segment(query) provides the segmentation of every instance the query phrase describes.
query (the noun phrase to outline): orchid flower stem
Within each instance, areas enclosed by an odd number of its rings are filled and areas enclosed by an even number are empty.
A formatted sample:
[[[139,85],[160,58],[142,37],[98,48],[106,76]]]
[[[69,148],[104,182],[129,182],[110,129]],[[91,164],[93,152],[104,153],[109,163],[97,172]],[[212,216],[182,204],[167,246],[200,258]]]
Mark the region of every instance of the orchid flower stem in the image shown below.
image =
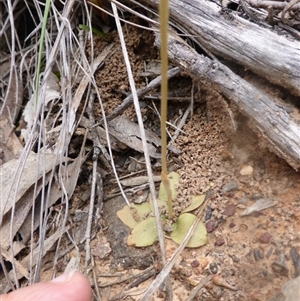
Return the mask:
[[[168,79],[167,80],[168,63],[168,29],[169,7],[169,0],[160,0],[159,7],[160,25],[161,47],[161,74],[162,78],[161,85],[161,141],[162,149],[161,153],[162,167],[161,178],[162,176],[162,182],[165,188],[167,194],[167,198],[168,212],[169,218],[173,218],[172,198],[172,194],[169,179],[167,175],[167,142],[166,129],[167,107]]]

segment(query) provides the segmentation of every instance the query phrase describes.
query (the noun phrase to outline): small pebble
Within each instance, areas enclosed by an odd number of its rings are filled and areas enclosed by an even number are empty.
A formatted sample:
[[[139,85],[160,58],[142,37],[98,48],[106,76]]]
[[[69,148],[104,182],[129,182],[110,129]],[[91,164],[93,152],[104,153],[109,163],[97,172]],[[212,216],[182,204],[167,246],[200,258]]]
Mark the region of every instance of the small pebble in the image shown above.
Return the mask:
[[[222,191],[226,193],[227,192],[232,191],[238,189],[237,183],[234,180],[230,181],[231,182],[225,184],[224,186],[223,184]]]
[[[248,226],[246,224],[242,224],[239,226],[239,230],[242,232],[246,232],[244,231],[248,230]]]
[[[212,215],[212,208],[209,206],[207,206],[206,209],[205,217],[205,221],[210,220]]]
[[[236,225],[232,220],[231,223],[229,225],[230,228],[234,228]]]
[[[240,261],[238,257],[237,256],[233,254],[234,255],[229,254],[229,255],[235,263],[238,263]]]
[[[190,266],[194,268],[199,266],[200,264],[198,260],[193,260],[190,265],[192,265]]]
[[[251,200],[255,200],[255,201],[260,199],[263,198],[263,195],[259,194],[253,194],[249,196],[250,201]]]
[[[233,216],[236,210],[236,209],[235,205],[231,204],[227,206],[226,207],[223,213],[223,214],[229,216]]]
[[[245,167],[244,165],[240,171],[240,173],[242,176],[251,175],[252,175],[253,171],[253,167],[249,165],[245,165]]]
[[[266,244],[270,243],[270,241],[272,237],[272,235],[270,233],[266,232],[263,233],[258,237],[258,241],[261,243]]]
[[[106,243],[98,242],[94,248],[92,248],[91,253],[95,256],[97,256],[101,259],[103,259],[109,256],[112,250],[109,243]]]
[[[206,229],[208,233],[210,233],[214,230],[215,226],[215,225],[214,221],[210,220],[206,223]]]
[[[260,249],[255,249],[253,252],[254,257],[255,261],[257,261],[263,258],[262,253]]]
[[[299,291],[300,283],[300,277],[296,277],[298,278],[290,279],[289,281],[282,285],[281,290],[282,291],[278,292],[266,301],[282,300],[289,301],[299,301],[300,299],[300,289]]]
[[[218,237],[215,243],[216,246],[223,246],[221,245],[225,244],[225,240],[223,238],[219,237],[219,239]]]
[[[273,248],[271,247],[267,252],[265,256],[267,260],[268,259],[269,259],[273,252]]]
[[[213,262],[213,264],[212,262],[209,266],[209,268],[212,274],[217,274],[218,272],[218,268],[217,264]]]
[[[279,262],[273,262],[271,265],[272,270],[275,275],[278,276],[282,276],[287,277],[288,275],[288,271],[287,267],[283,264]]]

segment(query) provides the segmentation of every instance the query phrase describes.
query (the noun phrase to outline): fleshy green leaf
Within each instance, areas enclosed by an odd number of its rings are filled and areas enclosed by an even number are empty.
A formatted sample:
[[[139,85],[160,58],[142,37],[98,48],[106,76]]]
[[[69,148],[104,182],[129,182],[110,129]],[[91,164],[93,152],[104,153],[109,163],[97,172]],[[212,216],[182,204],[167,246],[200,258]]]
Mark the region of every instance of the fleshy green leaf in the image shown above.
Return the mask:
[[[128,236],[127,240],[127,244],[129,245],[133,245],[137,247],[144,247],[153,245],[153,244],[157,239],[157,233],[156,229],[155,218],[153,217],[149,217],[137,225],[135,227],[132,231],[132,233]]]
[[[191,204],[183,211],[181,212],[183,213],[192,211],[198,208],[203,202],[205,198],[205,195],[192,195],[191,200]]]
[[[117,211],[117,214],[119,218],[120,218],[123,223],[132,229],[139,223],[134,219],[134,218],[130,210],[130,207],[126,205],[121,210]]]
[[[175,243],[179,244],[182,242],[190,228],[196,218],[196,216],[190,213],[184,213],[180,215],[175,223],[175,228],[173,232],[172,232],[170,236]],[[192,236],[186,246],[192,248],[194,248],[202,246],[206,244],[208,240],[207,235],[207,233],[205,225],[201,222],[200,221]]]
[[[132,229],[140,222],[144,220],[145,215],[149,214],[151,211],[150,207],[148,203],[144,203],[140,204],[134,204],[130,207],[127,205],[117,212],[118,217],[120,218],[123,223]]]
[[[177,191],[177,187],[179,183],[180,178],[179,174],[173,171],[174,172],[169,173],[168,176],[170,183],[172,194],[172,200],[175,200],[177,196],[178,192]],[[162,182],[161,182],[158,196],[159,200],[165,203],[166,205],[167,200],[167,196],[165,188]]]

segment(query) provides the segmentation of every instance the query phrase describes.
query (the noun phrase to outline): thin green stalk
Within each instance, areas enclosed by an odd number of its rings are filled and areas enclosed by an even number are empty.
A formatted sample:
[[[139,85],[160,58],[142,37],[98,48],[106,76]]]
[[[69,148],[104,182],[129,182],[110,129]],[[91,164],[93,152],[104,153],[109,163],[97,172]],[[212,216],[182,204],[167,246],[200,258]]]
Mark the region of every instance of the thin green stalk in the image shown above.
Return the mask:
[[[167,199],[169,219],[173,217],[172,194],[169,180],[167,174],[167,142],[166,127],[167,109],[167,105],[168,81],[167,77],[168,65],[168,29],[169,7],[169,0],[161,0],[159,4],[160,27],[161,47],[161,74],[162,78],[161,87],[161,144],[162,148],[161,152],[162,168],[161,176],[162,178],[162,182],[166,190],[167,194]]]
[[[39,48],[38,57],[36,74],[35,85],[35,103],[34,107],[35,111],[37,110],[37,106],[39,93],[39,83],[41,68],[42,56],[43,52],[44,42],[46,27],[48,16],[50,10],[51,0],[46,0],[45,8],[44,13],[42,24],[41,36],[40,37]]]

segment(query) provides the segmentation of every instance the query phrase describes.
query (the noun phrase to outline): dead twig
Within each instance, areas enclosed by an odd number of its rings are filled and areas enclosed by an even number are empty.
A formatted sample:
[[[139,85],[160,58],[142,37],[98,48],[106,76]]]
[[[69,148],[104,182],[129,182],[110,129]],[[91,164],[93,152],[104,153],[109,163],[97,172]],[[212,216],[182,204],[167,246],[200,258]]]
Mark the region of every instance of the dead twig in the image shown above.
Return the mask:
[[[200,281],[195,288],[194,287],[190,294],[187,300],[185,301],[190,301],[194,300],[194,299],[199,291],[213,278],[213,275],[209,275],[211,276],[208,276],[200,280]]]
[[[87,111],[89,115],[91,130],[93,138],[94,148],[94,152],[92,158],[93,162],[92,183],[91,188],[90,206],[89,210],[87,226],[86,233],[85,238],[86,236],[86,251],[85,268],[85,272],[87,271],[87,267],[90,262],[91,258],[90,240],[90,236],[91,228],[93,217],[93,210],[95,199],[95,195],[98,175],[97,174],[97,168],[98,158],[100,154],[100,149],[106,152],[106,151],[100,142],[95,128],[93,126],[95,122],[93,111],[95,94],[91,92],[90,97],[88,104],[88,107]]]
[[[93,280],[95,284],[94,287],[96,292],[95,294],[96,296],[94,297],[98,300],[96,301],[100,301],[102,300],[101,297],[97,283],[98,282],[97,280],[97,276],[95,270],[95,265],[94,258],[92,255],[91,260],[92,266],[92,270]]]
[[[140,284],[144,282],[149,279],[156,274],[156,270],[152,267],[146,271],[144,271],[144,273],[138,277],[139,278],[132,283],[126,287],[126,289],[130,289],[134,287],[136,287]]]
[[[255,0],[248,0],[248,3],[253,7],[258,8],[262,8],[266,9],[270,6],[274,9],[285,9],[288,5],[290,8],[290,10],[298,10],[300,9],[300,5],[295,5],[300,1],[296,1],[293,5],[291,1],[290,3],[285,2],[273,1]],[[289,9],[288,7],[287,9]]]
[[[127,275],[126,274],[114,281],[107,282],[105,283],[99,284],[99,287],[102,288],[115,285],[118,284],[129,281],[130,280],[138,278],[143,277],[146,275],[147,275],[153,271],[155,272],[155,271],[154,267],[151,267],[147,269],[138,274],[129,276]],[[133,285],[131,284],[126,287],[128,289],[138,285]],[[144,281],[146,281],[145,279]],[[134,281],[133,283],[135,283]]]
[[[296,4],[300,2],[300,0],[293,0],[285,6],[282,12],[281,16],[281,20],[284,24],[286,19],[287,19],[286,16],[287,12],[291,10],[292,10],[293,6],[294,8]],[[300,8],[298,4],[298,9]]]
[[[172,138],[172,141],[175,142],[175,141],[178,137],[179,135],[182,131],[182,129],[184,125],[185,124],[188,117],[192,110],[193,105],[192,103],[192,101],[186,110],[178,125],[176,130]]]

